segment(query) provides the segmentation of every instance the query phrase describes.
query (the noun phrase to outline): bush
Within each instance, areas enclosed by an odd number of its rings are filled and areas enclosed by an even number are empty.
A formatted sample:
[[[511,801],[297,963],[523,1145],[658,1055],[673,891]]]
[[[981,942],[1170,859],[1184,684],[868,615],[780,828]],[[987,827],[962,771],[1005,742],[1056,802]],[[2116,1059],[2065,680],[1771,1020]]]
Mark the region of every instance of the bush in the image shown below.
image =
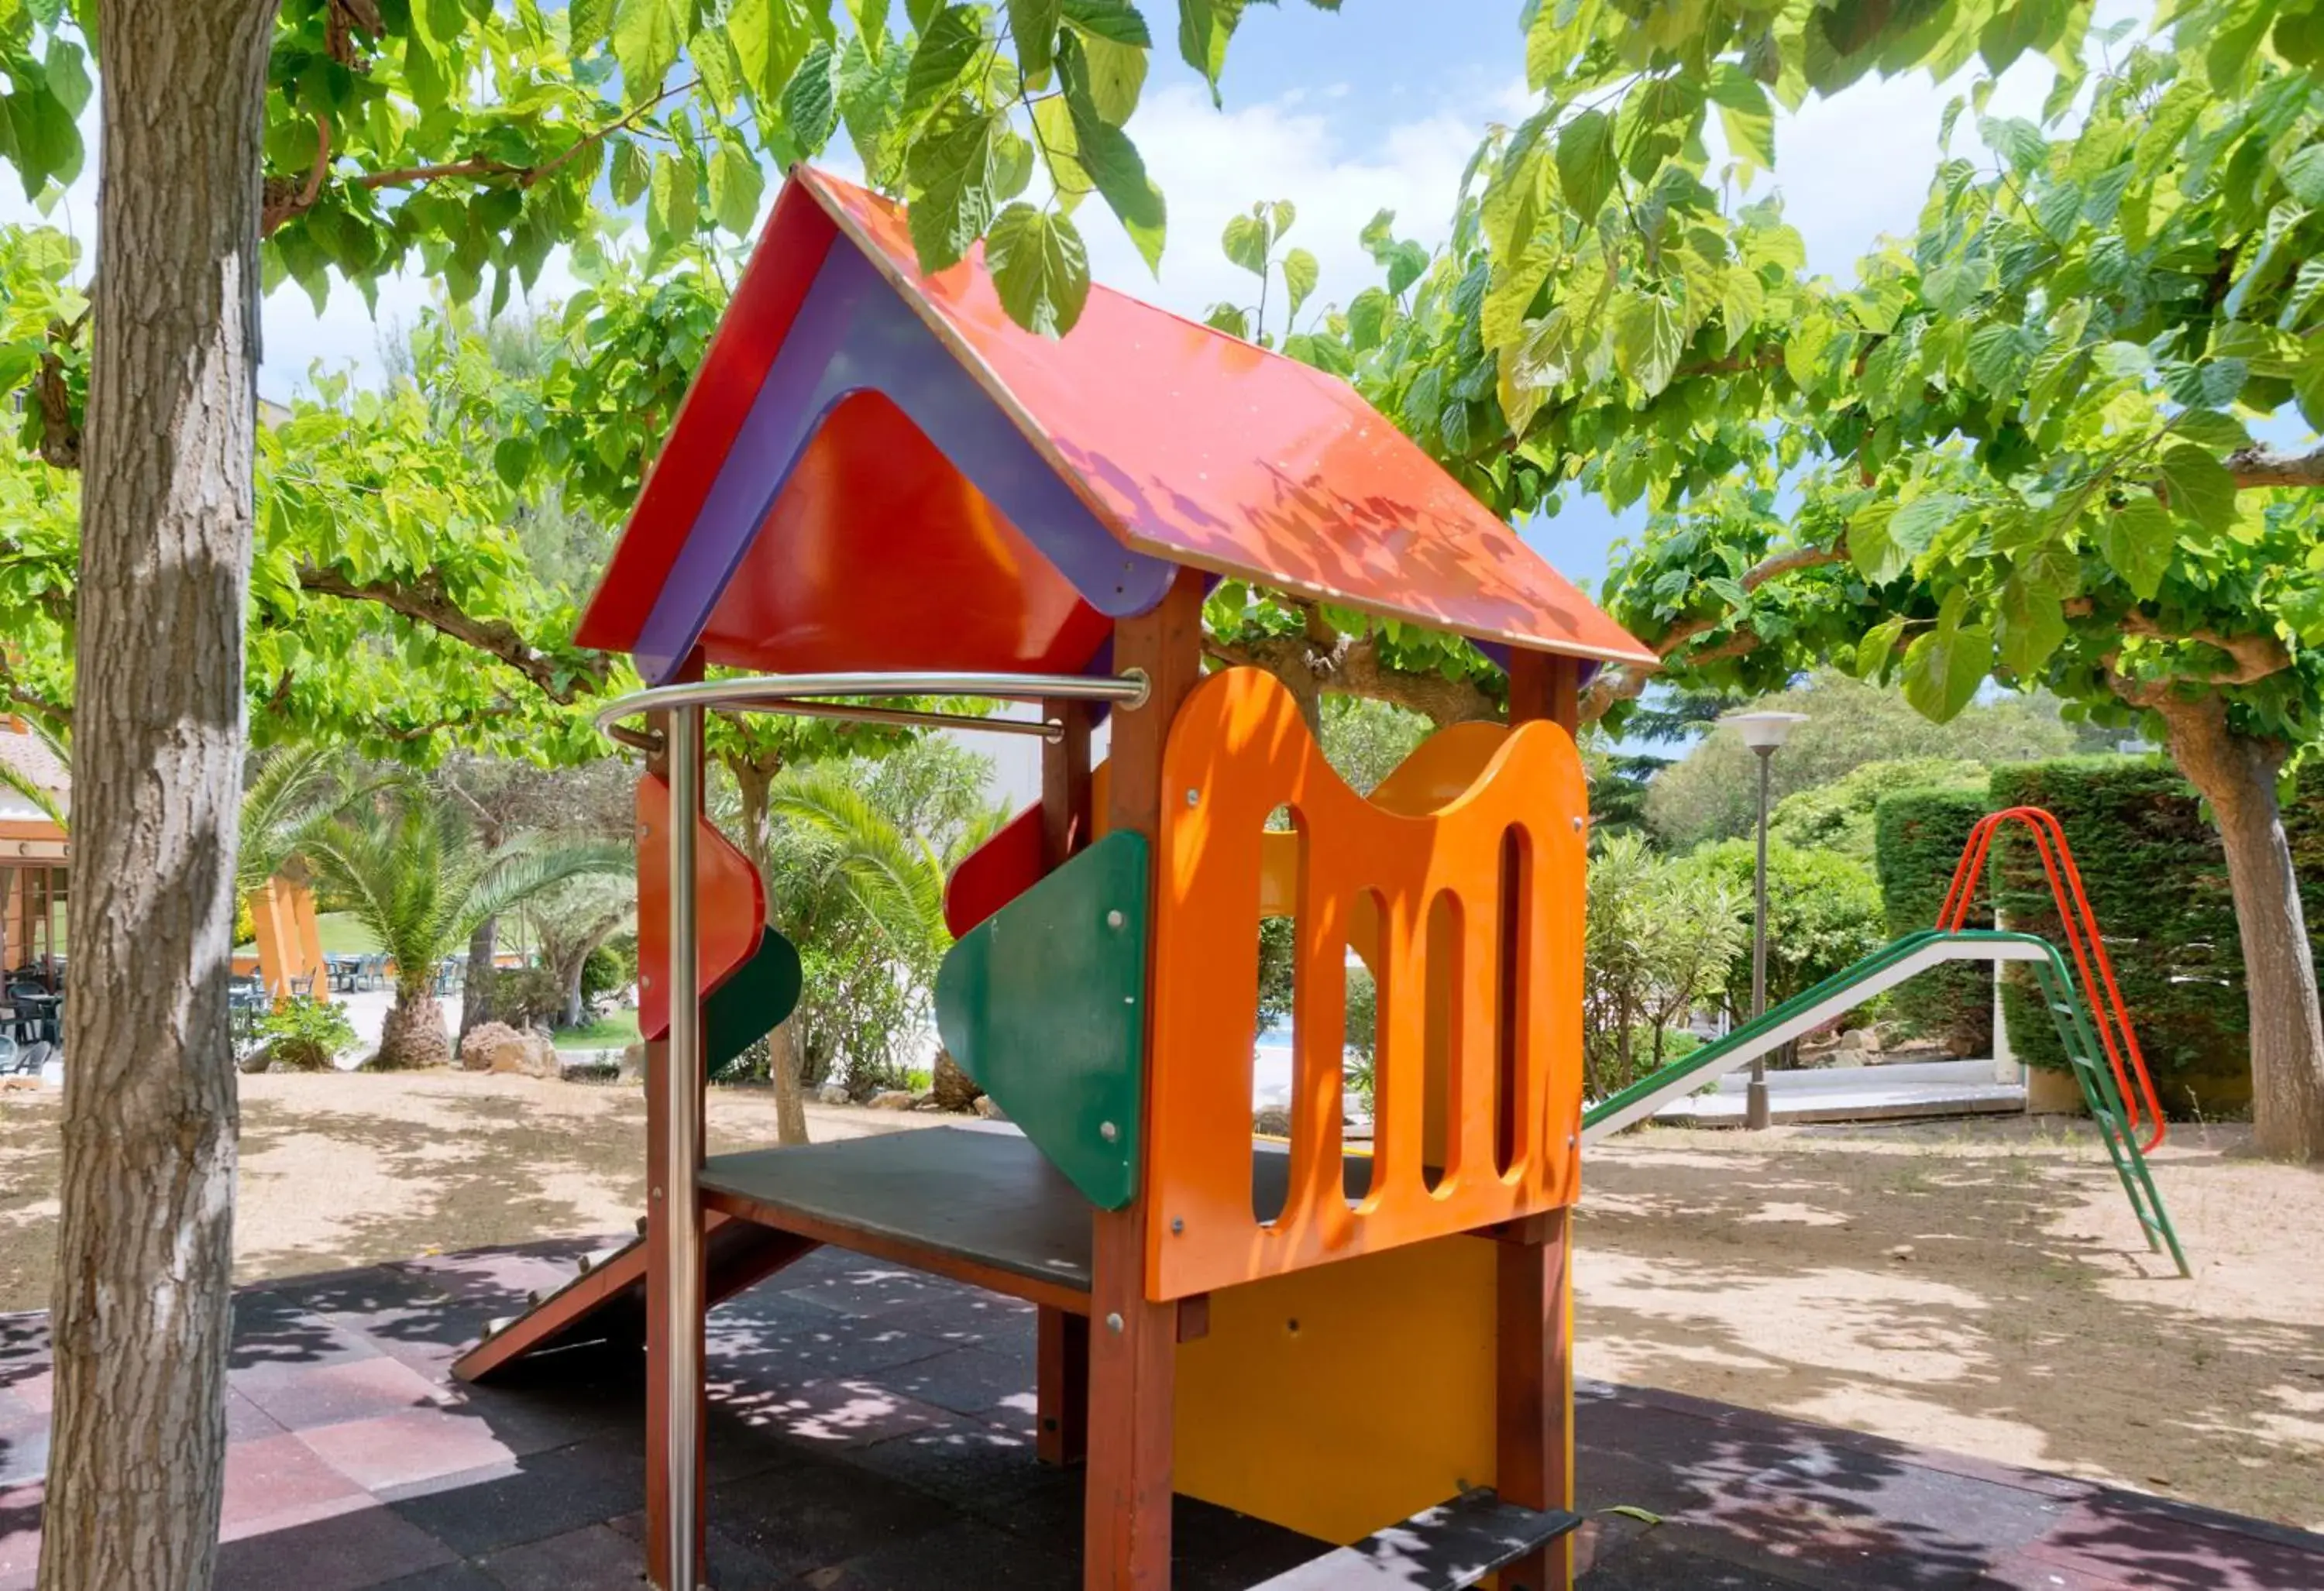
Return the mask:
[[[2116,757],[2055,760],[1995,770],[1989,797],[1996,806],[2026,805],[2046,808],[2058,818],[2073,850],[2143,1052],[2170,1111],[2238,1108],[2249,1100],[2248,1021],[2240,944],[2222,849],[2192,787],[2161,759]],[[2055,901],[2033,845],[2014,829],[1996,845],[1998,903],[2005,924],[2065,944]],[[2004,977],[2004,998],[2014,1050],[2031,1063],[2061,1067],[2064,1054],[2029,972],[2013,966]]]
[[[490,1010],[494,1018],[515,1027],[553,1028],[564,1013],[564,991],[553,970],[541,967],[523,967],[510,969],[497,969],[485,975],[492,979]]]
[[[1870,867],[1848,856],[1801,850],[1771,841],[1768,866],[1767,1000],[1770,1007],[1803,991],[1868,954],[1886,940],[1879,888]],[[1755,842],[1734,839],[1706,847],[1677,863],[1724,887],[1741,931],[1743,948],[1729,970],[1723,994],[1730,1015],[1738,1020],[1748,1020],[1751,1006],[1750,928],[1754,909]]]
[[[1933,927],[1969,834],[1992,805],[1982,786],[1898,791],[1880,799],[1875,811],[1876,863],[1888,933],[1894,938]],[[1954,962],[1927,971],[1894,989],[1890,997],[1892,1015],[1915,1035],[1936,1042],[1955,1056],[1984,1056],[1994,1053],[1991,964]],[[1981,895],[1967,925],[1991,927],[1990,902]]]
[[[1787,796],[1772,810],[1770,838],[1801,849],[1835,851],[1871,863],[1877,856],[1877,807],[1883,796],[1903,790],[1942,787],[1973,789],[1981,800],[1987,779],[1987,765],[1973,760],[1930,758],[1877,761],[1861,765],[1835,781]]]
[[[625,935],[619,941],[609,940],[591,952],[583,965],[580,980],[580,992],[585,1023],[602,1014],[602,1001],[635,983],[637,975],[635,935]]]
[[[358,1038],[342,1007],[329,1000],[312,997],[290,997],[277,1002],[256,1025],[259,1046],[245,1064],[248,1071],[324,1071],[333,1070],[336,1057],[355,1046]]]
[[[1660,857],[1635,835],[1609,837],[1600,848],[1588,877],[1584,965],[1584,1091],[1603,1099],[1674,1058],[1666,1035],[1695,1005],[1720,992],[1748,939],[1748,875],[1739,919],[1732,887],[1709,868]]]

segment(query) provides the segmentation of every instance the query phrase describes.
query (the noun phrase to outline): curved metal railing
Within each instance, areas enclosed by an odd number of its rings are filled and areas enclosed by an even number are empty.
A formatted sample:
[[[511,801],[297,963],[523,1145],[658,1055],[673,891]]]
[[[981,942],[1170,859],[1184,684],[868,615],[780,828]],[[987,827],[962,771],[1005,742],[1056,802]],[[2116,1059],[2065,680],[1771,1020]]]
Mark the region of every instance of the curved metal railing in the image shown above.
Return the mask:
[[[1056,720],[1003,719],[876,705],[862,700],[942,697],[1025,702],[1060,700],[1099,702],[1136,709],[1147,701],[1151,685],[1142,670],[1132,669],[1120,676],[1099,676],[1022,673],[872,672],[735,676],[652,687],[609,702],[594,717],[599,730],[641,713],[681,707],[752,710],[794,716],[825,717],[854,722],[947,727],[1056,739],[1064,728]]]

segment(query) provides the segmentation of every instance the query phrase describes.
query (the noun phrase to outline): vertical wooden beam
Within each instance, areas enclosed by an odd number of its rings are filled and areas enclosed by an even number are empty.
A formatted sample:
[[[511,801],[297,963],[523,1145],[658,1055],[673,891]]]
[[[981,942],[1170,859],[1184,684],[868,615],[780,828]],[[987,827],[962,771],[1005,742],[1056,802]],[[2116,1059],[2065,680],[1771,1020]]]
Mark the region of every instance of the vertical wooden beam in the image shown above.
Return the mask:
[[[1169,1585],[1175,1364],[1177,1311],[1174,1305],[1148,1303],[1144,1286],[1148,1228],[1156,1214],[1143,1187],[1128,1209],[1096,1213],[1090,1324],[1090,1421],[1084,1566],[1084,1591],[1166,1591]],[[1203,579],[1197,571],[1183,569],[1154,611],[1120,621],[1115,633],[1115,667],[1144,669],[1152,689],[1145,706],[1116,713],[1110,743],[1109,827],[1157,838],[1163,802],[1180,796],[1161,787],[1162,759],[1170,725],[1199,678]],[[1167,1062],[1152,1052],[1152,970],[1149,959],[1147,989],[1147,1098],[1140,1109],[1150,1109],[1153,1070]]]
[[[1037,1320],[1037,1458],[1045,1464],[1062,1466],[1081,1462],[1087,1451],[1089,1379],[1089,1319],[1046,1304],[1038,1307]],[[1042,703],[1043,717],[1057,721],[1065,731],[1058,740],[1043,742],[1042,799],[1046,868],[1055,869],[1089,842],[1092,832],[1091,713],[1085,703],[1055,700]]]
[[[687,1080],[671,1079],[668,1042],[648,1044],[645,1078],[648,1207],[647,1222],[646,1530],[648,1584],[668,1588],[672,1569],[669,1559],[670,1502],[667,1459],[672,1438],[669,1402],[659,1356],[671,1271],[670,1234],[661,1191],[670,1186],[666,1148],[669,1110],[675,1107],[702,1109],[702,1078],[694,1078],[690,1101],[678,1092]],[[649,726],[660,737],[661,748],[648,756],[645,772],[666,780],[669,777],[667,713],[650,714]],[[702,1563],[706,1524],[706,1487],[696,1489],[696,1562]],[[671,683],[701,679],[704,667],[698,651]],[[699,1436],[707,1422],[696,1419],[697,1475],[707,1464]],[[671,989],[669,1000],[696,998],[695,991]],[[693,822],[697,814],[680,814],[672,807],[671,822]]]
[[[1497,1491],[1508,1501],[1536,1509],[1570,1510],[1573,1500],[1570,1210],[1562,1209],[1508,1228],[1497,1254]],[[1509,666],[1509,724],[1546,720],[1577,733],[1580,665],[1574,659],[1514,648]],[[1499,1571],[1499,1591],[1570,1591],[1573,1580],[1571,1534]],[[1504,989],[1504,1021],[1513,1018],[1514,1002]],[[1504,947],[1504,966],[1514,964],[1513,947]]]

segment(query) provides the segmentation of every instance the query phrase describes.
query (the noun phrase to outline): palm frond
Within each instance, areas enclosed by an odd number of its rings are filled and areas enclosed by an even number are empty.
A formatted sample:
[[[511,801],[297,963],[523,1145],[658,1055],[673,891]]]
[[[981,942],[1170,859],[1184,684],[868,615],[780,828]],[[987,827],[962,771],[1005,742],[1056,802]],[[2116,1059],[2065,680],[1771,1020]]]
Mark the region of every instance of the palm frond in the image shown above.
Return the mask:
[[[825,849],[825,866],[844,879],[855,902],[881,932],[900,949],[917,952],[936,943],[942,931],[943,867],[927,845],[906,837],[853,786],[828,771],[808,768],[784,772],[770,786],[767,800],[770,813],[815,832]]]
[[[69,814],[64,804],[58,800],[53,791],[33,780],[11,763],[0,761],[0,785],[23,797],[39,810],[47,820],[60,828],[69,829]]]

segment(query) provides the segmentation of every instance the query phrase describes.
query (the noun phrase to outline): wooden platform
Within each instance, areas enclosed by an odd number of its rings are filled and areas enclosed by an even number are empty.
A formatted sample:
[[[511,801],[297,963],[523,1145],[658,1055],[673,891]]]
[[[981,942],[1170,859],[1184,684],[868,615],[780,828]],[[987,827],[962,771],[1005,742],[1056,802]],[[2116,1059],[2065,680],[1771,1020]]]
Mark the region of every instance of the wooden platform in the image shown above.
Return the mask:
[[[907,1131],[813,1145],[752,1151],[714,1157],[706,1162],[700,1180],[705,1208],[1077,1313],[1086,1313],[1092,1281],[1092,1207],[1026,1136],[1003,1124],[976,1124]],[[1262,1220],[1281,1210],[1287,1194],[1288,1156],[1278,1145],[1254,1145],[1252,1200]],[[1361,1197],[1372,1173],[1369,1159],[1349,1158],[1344,1177],[1350,1198]]]

